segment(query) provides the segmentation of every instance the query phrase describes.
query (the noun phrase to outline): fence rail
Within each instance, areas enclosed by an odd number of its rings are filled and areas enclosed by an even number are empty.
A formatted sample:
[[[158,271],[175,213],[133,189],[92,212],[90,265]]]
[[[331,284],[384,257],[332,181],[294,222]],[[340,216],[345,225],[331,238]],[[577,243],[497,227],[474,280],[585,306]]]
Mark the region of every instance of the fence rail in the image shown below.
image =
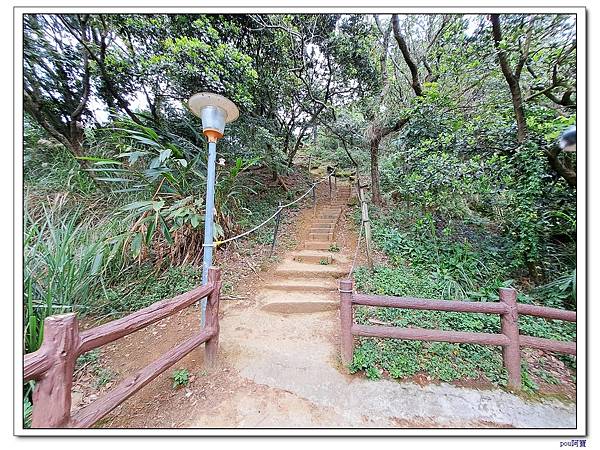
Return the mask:
[[[352,361],[354,348],[354,336],[460,343],[501,346],[503,350],[503,362],[508,374],[508,386],[517,389],[521,387],[521,362],[520,347],[526,347],[576,355],[576,343],[534,337],[519,334],[518,321],[519,314],[536,316],[548,319],[555,319],[576,322],[576,312],[524,304],[517,304],[516,290],[505,288],[499,290],[499,303],[489,303],[435,300],[406,297],[395,297],[357,294],[353,292],[353,281],[344,279],[340,284],[341,356],[344,364],[348,364]],[[499,314],[501,319],[501,334],[435,330],[431,329],[359,325],[353,323],[353,305],[440,311]]]
[[[219,327],[218,315],[221,281],[219,269],[211,266],[206,284],[171,299],[165,299],[122,318],[80,333],[75,313],[51,316],[44,320],[44,338],[41,348],[34,352],[24,356],[24,381],[37,380],[33,395],[32,428],[82,428],[91,426],[140,389],[200,345],[205,342],[205,362],[213,365],[218,349]],[[205,327],[196,335],[173,348],[158,359],[125,380],[101,398],[71,415],[71,392],[74,368],[77,357],[93,349],[114,341],[180,311],[208,295]]]

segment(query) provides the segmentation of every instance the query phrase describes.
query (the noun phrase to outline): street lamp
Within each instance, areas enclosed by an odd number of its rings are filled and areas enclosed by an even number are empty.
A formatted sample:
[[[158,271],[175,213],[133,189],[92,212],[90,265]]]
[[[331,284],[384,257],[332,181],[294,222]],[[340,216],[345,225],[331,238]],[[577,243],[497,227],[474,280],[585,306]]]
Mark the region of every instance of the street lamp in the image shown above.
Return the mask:
[[[218,94],[204,92],[195,94],[189,99],[188,104],[192,112],[202,120],[203,134],[207,137],[208,141],[207,182],[206,197],[203,262],[202,275],[202,284],[207,283],[208,275],[208,270],[212,263],[213,249],[213,227],[215,180],[216,144],[217,140],[223,137],[225,125],[237,119],[239,115],[239,111],[236,105],[230,100]],[[203,329],[205,325],[206,298],[201,301],[201,325]]]

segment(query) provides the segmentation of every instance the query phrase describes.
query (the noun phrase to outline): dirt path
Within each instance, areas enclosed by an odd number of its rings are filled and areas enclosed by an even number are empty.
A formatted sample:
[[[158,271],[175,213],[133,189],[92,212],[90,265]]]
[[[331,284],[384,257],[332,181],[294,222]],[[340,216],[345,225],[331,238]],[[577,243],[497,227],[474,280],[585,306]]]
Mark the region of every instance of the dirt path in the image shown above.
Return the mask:
[[[338,356],[339,316],[337,282],[349,272],[356,237],[348,227],[346,202],[350,193],[349,187],[339,184],[336,197],[331,203],[324,194],[316,210],[308,209],[302,212],[296,222],[296,231],[300,239],[296,249],[285,252],[282,259],[270,271],[257,273],[257,289],[248,288],[247,298],[222,302],[219,363],[215,368],[203,369],[201,347],[175,366],[185,367],[193,374],[189,387],[175,390],[171,387],[170,370],[119,407],[98,425],[105,427],[180,427],[217,428],[240,427],[394,427],[412,428],[435,427],[575,427],[575,407],[554,401],[533,403],[499,390],[480,391],[442,384],[424,386],[387,380],[371,381],[358,376],[350,376],[340,363]],[[191,308],[107,347],[103,355],[108,366],[118,374],[127,374],[148,363],[190,334],[198,325],[198,309]],[[341,251],[329,251],[334,241]]]

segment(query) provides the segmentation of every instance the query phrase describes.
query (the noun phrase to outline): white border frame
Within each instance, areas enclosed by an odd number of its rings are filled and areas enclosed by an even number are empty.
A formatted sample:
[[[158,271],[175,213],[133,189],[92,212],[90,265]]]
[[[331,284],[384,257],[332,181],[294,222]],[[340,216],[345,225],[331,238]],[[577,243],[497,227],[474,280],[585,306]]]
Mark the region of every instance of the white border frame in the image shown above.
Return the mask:
[[[369,429],[295,429],[291,428],[273,429],[108,429],[24,429],[17,418],[22,417],[22,399],[20,388],[23,367],[20,324],[22,320],[22,238],[23,234],[22,219],[23,178],[22,169],[23,122],[22,93],[22,15],[29,13],[75,13],[79,12],[110,13],[241,13],[379,13],[384,14],[399,13],[404,14],[447,13],[470,14],[505,13],[530,13],[575,14],[577,22],[577,40],[578,126],[581,136],[587,136],[587,79],[587,47],[586,12],[585,7],[539,6],[523,6],[521,2],[511,2],[512,6],[495,7],[479,6],[447,7],[435,2],[422,1],[420,7],[403,7],[387,6],[379,7],[331,6],[321,7],[322,1],[304,1],[301,6],[282,6],[276,2],[261,7],[229,6],[225,0],[222,6],[196,7],[195,1],[187,6],[162,7],[132,6],[120,6],[118,2],[110,1],[111,6],[91,6],[81,7],[70,2],[60,7],[15,6],[13,12],[14,116],[14,195],[13,200],[14,220],[14,270],[13,274],[14,292],[13,352],[14,362],[13,386],[14,402],[13,431],[16,436],[164,436],[304,436],[470,436],[548,436],[579,437],[587,435],[587,357],[587,311],[586,307],[587,284],[586,244],[587,230],[586,192],[587,180],[587,141],[580,140],[579,154],[586,157],[578,162],[577,214],[578,218],[577,247],[578,284],[586,289],[579,288],[577,302],[580,317],[577,323],[577,346],[579,355],[585,355],[582,361],[578,361],[577,398],[577,427],[573,429]]]

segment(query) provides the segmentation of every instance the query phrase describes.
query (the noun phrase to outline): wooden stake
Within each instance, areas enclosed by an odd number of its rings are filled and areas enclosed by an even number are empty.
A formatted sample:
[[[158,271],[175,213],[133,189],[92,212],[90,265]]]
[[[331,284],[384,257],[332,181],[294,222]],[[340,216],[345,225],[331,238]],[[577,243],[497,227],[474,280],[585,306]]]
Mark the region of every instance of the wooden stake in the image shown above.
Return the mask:
[[[47,317],[44,322],[44,338],[41,350],[52,363],[51,367],[45,372],[37,382],[33,394],[32,428],[59,428],[67,426],[70,417],[72,380],[75,362],[79,345],[79,339],[78,324],[75,313]]]
[[[501,332],[508,338],[509,342],[503,349],[503,362],[508,374],[508,386],[515,389],[521,389],[521,362],[519,336],[517,302],[517,294],[514,289],[506,288],[501,288],[499,291],[500,302],[506,306],[507,312],[501,315]]]
[[[364,189],[360,186],[359,193],[359,199],[361,203],[361,208],[362,220],[365,231],[365,235],[366,249],[368,266],[371,271],[373,268],[372,254],[371,253],[372,243],[370,223],[368,211],[368,207],[365,198]]]

